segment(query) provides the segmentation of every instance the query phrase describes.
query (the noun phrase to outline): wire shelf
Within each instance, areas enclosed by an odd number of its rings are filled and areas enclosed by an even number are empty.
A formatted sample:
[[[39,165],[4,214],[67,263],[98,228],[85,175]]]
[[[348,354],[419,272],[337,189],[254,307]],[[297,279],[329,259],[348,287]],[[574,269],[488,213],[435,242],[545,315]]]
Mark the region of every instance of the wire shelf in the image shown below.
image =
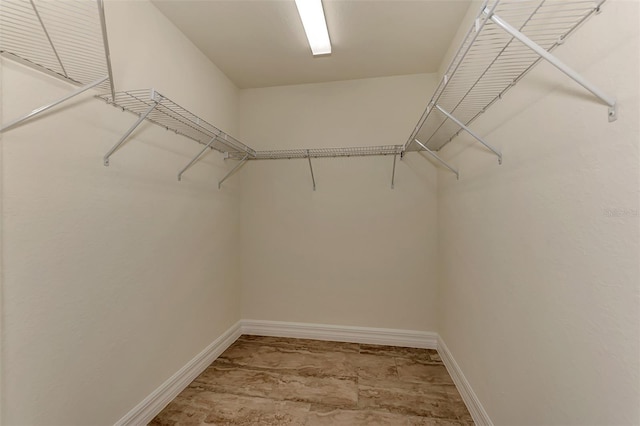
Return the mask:
[[[432,150],[438,151],[462,131],[460,126],[448,118],[434,106],[439,105],[467,126],[509,90],[534,66],[541,60],[540,56],[490,20],[484,11],[491,10],[549,53],[558,46],[588,18],[598,10],[604,1],[574,0],[553,1],[545,0],[487,0],[453,59],[412,134],[404,146],[407,151],[423,150],[421,146],[413,142],[416,138]]]
[[[141,116],[153,106],[156,107],[146,116],[147,120],[177,134],[181,135],[207,146],[212,138],[216,138],[211,148],[221,152],[226,153],[233,157],[242,156],[248,154],[250,158],[255,156],[255,151],[211,124],[189,111],[153,89],[140,89],[115,93],[115,100],[110,93],[96,96],[114,106]]]
[[[268,159],[289,159],[312,158],[328,158],[345,157],[368,156],[397,155],[402,153],[403,145],[386,145],[382,146],[357,147],[335,148],[303,149],[256,151],[253,159],[257,160]]]
[[[0,55],[77,85],[85,85],[108,76],[98,87],[104,90],[113,90],[113,83],[102,0],[1,0],[0,5]]]

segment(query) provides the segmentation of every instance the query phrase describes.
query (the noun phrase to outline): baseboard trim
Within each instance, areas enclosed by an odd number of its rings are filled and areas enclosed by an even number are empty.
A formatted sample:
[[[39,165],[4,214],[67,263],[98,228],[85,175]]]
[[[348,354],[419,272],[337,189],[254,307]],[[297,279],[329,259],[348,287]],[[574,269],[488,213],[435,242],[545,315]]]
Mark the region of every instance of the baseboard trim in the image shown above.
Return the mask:
[[[231,327],[160,386],[122,418],[115,424],[116,426],[135,425],[147,424],[202,372],[241,335],[241,325],[239,321]]]
[[[357,343],[432,349],[437,349],[438,333],[408,330],[346,326],[306,323],[273,321],[255,320],[240,320],[242,334],[247,334],[264,336],[285,337],[335,341]]]
[[[481,426],[494,426],[491,420],[461,369],[446,345],[440,336],[437,337],[438,346],[437,349],[443,362],[454,382],[476,425]]]
[[[437,333],[421,331],[305,323],[253,320],[241,320],[230,328],[161,385],[117,422],[115,426],[122,426],[147,424],[164,408],[223,352],[243,334],[310,339],[431,349],[437,349],[476,425],[483,426],[494,426],[492,422],[477,396],[443,340]]]

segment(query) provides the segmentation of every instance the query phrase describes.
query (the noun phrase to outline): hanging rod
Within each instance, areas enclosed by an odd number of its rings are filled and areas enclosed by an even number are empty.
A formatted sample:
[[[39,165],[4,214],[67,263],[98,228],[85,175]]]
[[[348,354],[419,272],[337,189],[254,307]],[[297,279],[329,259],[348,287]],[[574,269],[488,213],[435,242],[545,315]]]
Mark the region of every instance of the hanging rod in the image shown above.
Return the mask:
[[[214,149],[225,154],[229,158],[243,157],[246,155],[248,159],[255,157],[255,151],[239,141],[153,89],[140,89],[128,91],[118,92],[114,96],[110,94],[97,95],[97,97],[112,105],[125,111],[129,111],[140,117],[133,125],[105,156],[105,165],[108,165],[109,157],[115,152],[142,121],[147,120],[168,130],[186,137],[204,145],[206,149]],[[193,162],[197,160],[205,152],[201,152]],[[194,164],[190,163],[187,168]],[[185,168],[178,177],[184,172]]]
[[[22,0],[1,0],[0,5],[0,55],[79,87],[68,94],[0,127],[1,132],[17,126],[31,118],[94,87],[109,90],[114,94],[114,90],[104,10],[103,0],[69,1]]]
[[[485,0],[472,25],[449,65],[418,123],[404,146],[404,151],[424,150],[414,141],[419,138],[431,151],[437,151],[463,131],[469,131],[469,125],[499,99],[542,59],[549,61],[599,98],[609,106],[609,120],[616,119],[615,100],[600,91],[562,63],[550,53],[590,17],[600,10],[604,0],[593,1],[577,0],[552,1],[538,0]],[[500,157],[500,153],[484,142],[486,147]],[[483,141],[475,135],[478,141]]]

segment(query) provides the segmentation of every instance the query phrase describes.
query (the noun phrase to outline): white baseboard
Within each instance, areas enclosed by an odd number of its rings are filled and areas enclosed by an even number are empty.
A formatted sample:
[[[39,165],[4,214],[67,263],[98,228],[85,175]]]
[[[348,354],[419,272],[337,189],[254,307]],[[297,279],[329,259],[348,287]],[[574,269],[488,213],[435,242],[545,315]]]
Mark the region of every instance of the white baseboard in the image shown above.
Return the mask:
[[[240,321],[231,327],[224,333],[166,381],[116,423],[116,426],[135,425],[146,425],[202,372],[241,335],[241,328]]]
[[[286,337],[358,343],[433,349],[437,348],[438,337],[437,333],[420,331],[362,327],[289,322],[254,320],[240,320],[242,333],[263,336]]]
[[[433,349],[437,349],[447,369],[467,406],[474,421],[478,425],[494,426],[492,422],[446,345],[437,333],[420,331],[304,323],[254,320],[241,320],[230,328],[118,421],[115,426],[147,424],[223,352],[243,334],[266,336],[299,338],[358,343]]]
[[[476,425],[481,426],[493,426],[493,423],[481,403],[465,376],[446,345],[440,336],[438,336],[438,345],[437,350],[444,363],[471,415]]]

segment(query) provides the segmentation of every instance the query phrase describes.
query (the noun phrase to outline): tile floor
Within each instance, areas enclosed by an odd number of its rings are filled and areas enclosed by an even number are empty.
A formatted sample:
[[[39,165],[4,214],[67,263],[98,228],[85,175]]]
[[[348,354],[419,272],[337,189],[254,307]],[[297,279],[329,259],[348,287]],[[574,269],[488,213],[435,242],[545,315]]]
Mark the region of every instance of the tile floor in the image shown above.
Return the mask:
[[[450,377],[435,350],[417,349],[296,339],[250,336],[244,334],[163,410],[150,424],[155,425],[303,425],[307,426],[324,425],[412,425],[472,425],[473,421]]]

